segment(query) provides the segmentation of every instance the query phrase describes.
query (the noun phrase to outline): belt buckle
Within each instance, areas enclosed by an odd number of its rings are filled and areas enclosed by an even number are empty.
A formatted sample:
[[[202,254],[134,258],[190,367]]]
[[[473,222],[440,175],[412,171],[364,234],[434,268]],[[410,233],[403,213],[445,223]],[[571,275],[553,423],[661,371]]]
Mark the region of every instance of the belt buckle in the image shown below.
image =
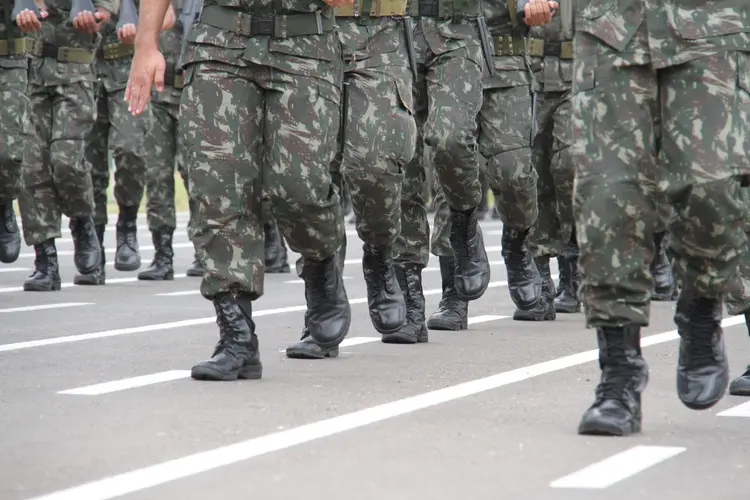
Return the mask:
[[[545,43],[544,48],[544,56],[548,56],[546,55],[558,57],[561,55],[561,43]]]
[[[260,35],[268,35],[270,36],[274,34],[275,22],[273,18],[259,18],[253,17],[252,22],[252,28],[253,36]]]

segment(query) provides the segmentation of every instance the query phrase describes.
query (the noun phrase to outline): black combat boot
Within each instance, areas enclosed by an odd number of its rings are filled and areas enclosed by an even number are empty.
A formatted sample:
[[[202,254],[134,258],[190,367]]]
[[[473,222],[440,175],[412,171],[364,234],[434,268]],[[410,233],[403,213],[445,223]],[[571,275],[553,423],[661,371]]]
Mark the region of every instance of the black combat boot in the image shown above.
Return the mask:
[[[667,254],[665,246],[663,243],[666,233],[663,232],[654,234],[655,255],[650,267],[651,274],[654,280],[654,290],[652,296],[652,300],[657,301],[669,301],[673,300],[673,294],[675,286],[671,264]]]
[[[100,251],[101,257],[99,265],[95,271],[89,274],[76,274],[74,278],[74,284],[78,285],[91,286],[104,285],[106,278],[106,259],[103,241],[106,224],[98,224],[94,227],[100,244]]]
[[[502,253],[507,270],[507,277],[509,292],[512,300],[519,310],[532,310],[542,297],[542,279],[526,243],[526,239],[529,231],[510,228],[504,224],[502,236]]]
[[[294,359],[315,359],[334,358],[339,356],[339,349],[338,345],[332,347],[326,348],[321,347],[310,335],[308,324],[308,315],[306,312],[305,319],[305,326],[300,340],[287,347],[286,352],[287,357]]]
[[[308,257],[303,259],[302,278],[305,284],[305,295],[307,306],[307,327],[312,338],[322,349],[329,349],[337,346],[341,343],[348,333],[351,321],[351,311],[340,268],[337,264],[337,257],[334,255],[321,261],[314,260]]]
[[[556,312],[561,313],[577,313],[581,311],[581,303],[578,298],[578,290],[580,286],[581,277],[578,268],[578,254],[577,247],[573,247],[569,246],[564,255],[558,258],[560,274],[560,288],[554,302]]]
[[[729,387],[729,394],[736,396],[750,396],[750,365],[748,365],[746,371],[739,377],[732,381]],[[750,312],[745,312],[744,317],[749,334],[750,332]]]
[[[456,211],[451,208],[450,213],[451,218],[450,241],[455,257],[455,273],[454,277],[456,293],[462,300],[471,301],[480,298],[486,290],[490,281],[490,268],[483,240],[482,232],[477,220],[477,208],[462,212]]]
[[[0,262],[7,264],[14,263],[19,257],[21,246],[21,234],[17,222],[12,202],[4,205],[0,205]]]
[[[190,277],[203,277],[205,273],[205,269],[198,258],[197,253],[194,257],[193,262],[186,272],[186,275]]]
[[[437,311],[431,315],[426,324],[428,329],[451,331],[466,330],[468,327],[468,302],[458,298],[455,287],[454,273],[455,269],[454,259],[451,257],[441,257],[439,259],[442,284],[442,297]]]
[[[173,257],[173,248],[172,244],[174,228],[162,228],[152,231],[152,238],[155,251],[154,257],[149,267],[138,274],[138,279],[147,281],[170,280],[174,280]]]
[[[94,224],[92,219],[89,215],[88,217],[80,217],[71,219],[69,226],[73,237],[74,249],[74,262],[77,269],[80,274],[87,275],[92,273],[99,267],[101,259],[100,244],[97,237]]]
[[[540,273],[542,280],[542,296],[538,303],[530,310],[524,310],[518,309],[514,312],[513,319],[519,321],[550,321],[556,319],[555,298],[556,294],[554,282],[552,278],[549,264],[550,256],[540,256],[535,259],[535,263]]]
[[[116,251],[114,265],[115,269],[119,271],[133,271],[138,269],[141,265],[141,259],[137,237],[137,219],[138,207],[129,207],[119,206],[120,211],[116,227]]]
[[[697,410],[708,409],[716,404],[723,396],[729,383],[729,369],[724,347],[723,332],[721,325],[723,301],[721,299],[700,297],[696,294],[683,289],[677,301],[676,310],[674,319],[681,337],[677,373],[677,391],[680,399],[687,408]]]
[[[249,294],[241,292],[237,293],[223,292],[213,298],[220,334],[220,338],[210,359],[200,362],[192,368],[191,377],[196,380],[229,381],[240,379],[260,379],[262,375],[262,365],[260,359],[258,347],[258,339],[255,333],[255,325],[252,319],[252,304]]]
[[[393,267],[391,246],[377,246],[364,244],[362,262],[364,278],[366,283],[370,319],[375,329],[382,334],[392,333],[399,330],[403,326],[406,319],[406,307],[403,294],[395,275]]]
[[[406,303],[406,322],[398,331],[388,334],[383,334],[381,339],[384,344],[411,344],[428,342],[428,332],[425,322],[425,302],[422,285],[421,266],[414,264],[408,263],[400,267],[395,267],[394,270]]]
[[[641,409],[641,394],[648,383],[648,367],[641,354],[640,339],[640,328],[636,326],[596,328],[599,347],[599,364],[602,371],[600,382],[596,389],[596,398],[594,403],[584,414],[578,429],[579,434],[592,435],[625,436],[641,431],[642,416]]]
[[[35,268],[33,272],[25,282],[23,286],[24,291],[57,291],[61,289],[61,281],[59,271],[59,266],[55,244],[53,239],[49,239],[40,244],[34,246],[36,256],[34,264]]]
[[[287,256],[287,249],[282,236],[278,228],[276,220],[272,220],[271,222],[264,224],[265,245],[265,273],[290,273],[290,268]]]

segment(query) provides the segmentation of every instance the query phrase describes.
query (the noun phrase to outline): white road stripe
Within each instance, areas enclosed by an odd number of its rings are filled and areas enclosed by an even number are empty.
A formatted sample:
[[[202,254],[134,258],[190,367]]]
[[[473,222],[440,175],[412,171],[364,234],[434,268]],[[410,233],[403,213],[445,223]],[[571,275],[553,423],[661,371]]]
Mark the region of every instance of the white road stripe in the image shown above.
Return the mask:
[[[271,453],[411,413],[499,388],[505,386],[594,361],[598,359],[599,351],[595,349],[520,368],[361,410],[324,420],[164,462],[31,499],[36,500],[108,500],[136,492]],[[677,339],[677,331],[670,331],[644,338],[641,345],[654,345]],[[723,321],[723,327],[744,323],[744,317],[733,317]]]
[[[482,323],[500,320],[510,318],[510,316],[494,315],[479,315],[481,316],[469,317],[468,322],[469,325]]]
[[[591,465],[579,471],[550,483],[550,488],[597,489],[604,489],[684,452],[687,448],[681,447],[651,446],[636,446]]]
[[[124,278],[107,278],[106,283],[109,284],[114,284],[131,283],[141,281],[134,277],[128,277]],[[14,287],[0,288],[0,293],[4,293],[19,292],[23,291],[23,286],[19,287]],[[61,284],[61,288],[77,287],[80,286],[87,287],[84,285],[76,285],[71,282],[64,282]],[[183,274],[175,274],[174,277],[176,279],[185,278],[187,274],[181,273]]]
[[[213,317],[202,318],[134,327],[118,329],[92,333],[58,337],[0,345],[0,352],[6,352],[38,347],[83,341],[131,334],[173,329],[193,326],[213,323],[217,318]],[[303,305],[253,311],[253,317],[306,311],[307,307]],[[503,287],[507,286],[507,281],[490,282],[488,288]],[[442,289],[425,290],[423,295],[437,295],[442,293]],[[353,305],[367,303],[367,298],[359,298],[348,301]]]
[[[10,308],[4,309],[0,309],[0,313],[9,313],[22,312],[43,310],[56,309],[60,309],[74,307],[84,306],[88,305],[92,305],[94,303],[58,303],[56,304],[46,304],[31,306]]]
[[[28,272],[32,270],[30,268],[20,267],[0,267],[0,273],[21,272],[27,271]]]
[[[750,417],[750,402],[746,402],[739,405],[723,411],[717,414],[717,416],[724,417],[743,417],[747,418]]]
[[[161,383],[167,382],[190,377],[190,370],[172,370],[169,371],[108,382],[83,387],[67,390],[59,391],[58,394],[75,395],[83,395],[92,396],[105,394]]]

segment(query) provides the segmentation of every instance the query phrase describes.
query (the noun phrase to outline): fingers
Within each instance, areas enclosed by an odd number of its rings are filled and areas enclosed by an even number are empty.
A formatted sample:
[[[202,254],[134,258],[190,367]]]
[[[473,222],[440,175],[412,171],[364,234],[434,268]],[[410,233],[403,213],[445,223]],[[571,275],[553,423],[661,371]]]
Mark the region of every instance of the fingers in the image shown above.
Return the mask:
[[[133,45],[135,42],[136,32],[137,34],[136,26],[133,24],[127,24],[121,27],[117,32],[118,40],[124,44]]]
[[[154,70],[153,80],[155,88],[158,92],[162,92],[164,89],[165,81],[164,83],[165,71],[165,66],[161,66],[157,65]]]
[[[40,31],[42,27],[41,22],[35,13],[27,9],[22,11],[17,15],[16,19],[16,23],[19,29],[20,30],[25,33],[34,32]]]
[[[95,34],[98,30],[97,25],[97,21],[95,17],[93,12],[88,11],[84,11],[77,14],[73,20],[73,24],[74,28],[83,33],[90,34]]]
[[[530,0],[524,9],[525,19],[526,24],[530,26],[542,26],[551,22],[552,12],[551,2],[547,0]]]

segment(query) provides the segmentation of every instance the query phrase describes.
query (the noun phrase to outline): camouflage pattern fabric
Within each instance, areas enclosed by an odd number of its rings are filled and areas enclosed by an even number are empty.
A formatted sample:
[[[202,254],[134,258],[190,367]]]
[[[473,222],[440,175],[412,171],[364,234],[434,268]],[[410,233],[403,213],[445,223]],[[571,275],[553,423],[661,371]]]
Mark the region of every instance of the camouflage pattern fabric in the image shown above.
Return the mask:
[[[361,25],[355,18],[337,18],[338,35],[342,45],[345,68],[344,82],[346,103],[342,107],[346,112],[342,145],[343,157],[341,172],[350,189],[358,234],[363,241],[373,245],[392,246],[401,230],[401,189],[403,181],[403,168],[414,156],[417,134],[412,101],[412,77],[405,41],[403,20],[395,18],[371,18],[370,25]]]
[[[175,81],[166,81],[164,92],[153,92],[151,102],[152,128],[146,139],[146,166],[147,200],[146,205],[148,226],[151,231],[167,228],[176,229],[174,172],[176,167],[185,180],[187,174],[182,158],[178,130],[179,108],[182,90],[175,87]],[[174,75],[178,72],[175,66],[181,48],[183,27],[179,17],[183,1],[171,0],[178,18],[174,26],[159,35],[159,48],[165,58],[168,70],[166,75]]]
[[[0,122],[0,205],[7,205],[18,197],[21,187],[24,144],[26,137],[27,124],[29,120],[29,101],[27,96],[28,78],[28,66],[29,62],[27,58],[14,58],[0,57],[0,106],[3,110]]]
[[[90,170],[84,159],[85,141],[93,128],[96,116],[95,90],[96,76],[93,65],[56,60],[50,57],[32,58],[29,72],[30,128],[23,172],[23,189],[18,199],[23,225],[24,238],[27,245],[39,244],[48,239],[60,237],[62,214],[71,217],[93,216],[94,204]],[[102,37],[82,34],[74,29],[69,20],[71,0],[48,0],[49,16],[42,24],[43,29],[38,38],[53,46],[83,49],[94,54]],[[115,13],[119,8],[119,0],[94,0],[94,5]]]
[[[738,271],[732,278],[729,283],[725,298],[725,304],[726,310],[729,315],[741,315],[750,311],[750,252],[745,252],[740,261]],[[750,207],[750,189],[746,188],[740,189],[740,197],[741,201],[746,207]],[[746,219],[744,229],[746,236],[750,235],[750,219]]]
[[[106,224],[108,220],[107,213],[107,190],[110,178],[108,151],[112,150],[115,169],[114,195],[119,207],[128,207],[139,206],[144,193],[146,177],[146,169],[144,144],[151,125],[150,107],[141,115],[134,117],[128,111],[128,104],[123,98],[132,58],[129,57],[111,61],[98,60],[95,66],[99,77],[97,92],[97,116],[95,125],[88,137],[86,144],[85,157],[91,171],[94,192],[95,208],[94,224]]]
[[[207,270],[201,284],[203,297],[211,298],[218,293],[239,290],[257,298],[263,294],[264,259],[263,199],[268,197],[282,233],[292,250],[308,258],[322,260],[333,256],[340,247],[344,230],[338,191],[332,184],[329,166],[334,156],[339,124],[341,78],[343,73],[341,49],[335,33],[284,38],[261,36],[250,38],[198,22],[190,29],[190,43],[185,55],[186,81],[180,108],[180,132],[189,172],[191,196],[197,201],[197,212],[190,228],[190,236],[200,260]],[[241,0],[241,9],[248,11],[252,7],[270,12],[272,6]],[[215,0],[207,0],[203,12],[216,4]],[[287,5],[292,11],[300,6]]]
[[[485,65],[476,22],[470,19],[458,22],[421,18],[415,29],[414,36],[418,67],[418,77],[414,85],[414,115],[421,135],[413,159],[405,166],[405,177],[402,192],[402,229],[395,247],[396,262],[426,266],[429,258],[429,227],[423,194],[426,179],[425,163],[434,164],[435,173],[450,206],[461,212],[477,207],[481,200],[481,185],[478,178],[477,149],[477,116],[482,105],[482,72]],[[429,146],[430,159],[424,159],[424,145]]]
[[[750,83],[747,78],[750,54],[716,48],[732,46],[748,34],[721,36],[737,19],[733,13],[742,12],[738,1],[694,2],[692,8],[680,8],[667,0],[649,8],[649,23],[643,22],[645,3],[639,0],[593,1],[581,12],[582,22],[577,23],[574,84],[572,157],[577,170],[574,202],[582,277],[582,293],[588,326],[617,325],[648,325],[652,278],[647,268],[654,257],[653,235],[660,199],[665,195],[678,214],[671,226],[670,248],[674,257],[675,272],[682,287],[707,298],[722,297],[746,249],[744,224],[750,214],[740,198],[740,176],[750,171]],[[694,27],[696,32],[685,33],[695,40],[659,38],[669,33],[679,37],[671,22]]]

